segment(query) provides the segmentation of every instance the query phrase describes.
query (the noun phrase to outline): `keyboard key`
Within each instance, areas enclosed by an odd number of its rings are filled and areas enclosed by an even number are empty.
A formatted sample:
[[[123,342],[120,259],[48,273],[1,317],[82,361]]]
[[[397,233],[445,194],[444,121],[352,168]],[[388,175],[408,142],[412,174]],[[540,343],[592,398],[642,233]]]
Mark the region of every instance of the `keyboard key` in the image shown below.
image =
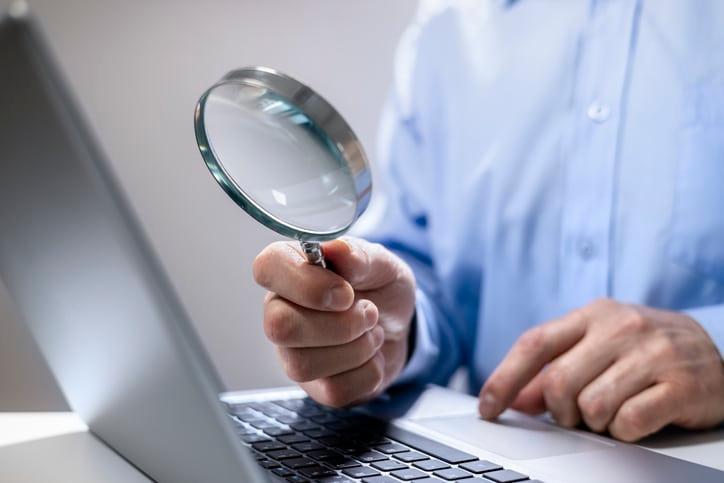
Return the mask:
[[[359,453],[365,450],[367,448],[361,448],[356,442],[344,439],[340,437],[336,437],[321,438],[319,441],[332,448],[338,451],[352,454],[353,453]]]
[[[266,455],[271,458],[277,460],[283,460],[293,458],[302,457],[299,453],[290,449],[280,449],[282,450],[269,451]]]
[[[501,466],[486,460],[481,460],[472,462],[459,465],[462,468],[473,473],[478,474],[502,469]]]
[[[376,446],[376,449],[386,454],[392,454],[406,452],[410,450],[396,443],[389,443]]]
[[[341,475],[337,475],[335,476],[318,479],[317,482],[322,483],[355,483],[354,481],[345,477]]]
[[[263,432],[268,435],[274,437],[293,434],[293,433],[294,432],[289,429],[280,427],[270,427],[263,429]]]
[[[367,432],[362,432],[359,434],[352,437],[361,444],[367,446],[374,446],[388,443],[392,442],[389,439],[380,434],[371,434]]]
[[[354,481],[347,478],[341,475],[334,475],[336,476],[332,476],[323,478],[317,480],[317,482],[322,483],[355,483]]]
[[[378,475],[380,473],[369,467],[359,466],[361,467],[351,468],[343,470],[344,474],[353,478],[365,478]]]
[[[254,419],[252,420],[246,421],[247,423],[257,429],[261,429],[262,430],[267,428],[278,427],[278,425],[267,420],[263,419]]]
[[[399,483],[399,480],[397,480],[387,476],[374,476],[376,477],[365,478],[361,481],[364,483]]]
[[[269,441],[265,441],[254,443],[251,445],[255,450],[263,452],[284,449],[285,447],[284,445],[275,441],[267,440]]]
[[[304,442],[296,444],[292,444],[291,447],[297,451],[305,453],[318,450],[323,449],[322,445],[318,443],[310,441],[306,441],[308,442]]]
[[[458,464],[477,460],[478,458],[472,455],[437,442],[420,435],[390,425],[387,429],[387,436],[392,439],[451,464]]]
[[[264,468],[267,469],[272,469],[277,468],[280,466],[277,462],[269,460],[261,460],[257,462],[260,465]]]
[[[340,456],[326,460],[324,463],[334,468],[339,470],[357,467],[362,466],[358,462],[348,457],[339,455]]]
[[[279,422],[283,424],[289,425],[293,423],[307,422],[307,420],[299,417],[298,415],[294,414],[290,414],[286,415],[278,416],[275,419]]]
[[[410,463],[429,459],[428,457],[420,453],[412,451],[400,453],[394,455],[395,458],[400,460],[404,462]]]
[[[269,438],[263,435],[257,434],[251,434],[249,435],[241,436],[241,440],[248,444],[265,441],[271,441]]]
[[[380,453],[375,451],[366,451],[361,453],[355,454],[353,455],[355,459],[364,463],[370,463],[378,461],[387,460],[388,458]]]
[[[447,469],[436,471],[432,474],[449,481],[459,480],[473,477],[473,474],[458,468],[451,468]]]
[[[286,400],[279,400],[271,401],[272,403],[277,405],[283,408],[291,411],[295,411],[299,408],[304,406],[304,401],[301,399],[290,399]]]
[[[294,474],[294,472],[286,468],[280,467],[271,471],[273,473],[278,476],[282,477],[286,477]]]
[[[306,467],[317,466],[316,462],[307,458],[302,457],[298,458],[295,458],[283,460],[284,465],[293,469],[298,469]]]
[[[290,483],[307,483],[309,480],[301,476],[297,475],[293,475],[286,478],[286,481]]]
[[[328,459],[337,457],[341,456],[340,454],[330,450],[326,449],[320,449],[322,450],[312,451],[308,453],[307,452],[307,456],[314,459],[318,461],[324,461]]]
[[[302,430],[304,434],[314,439],[319,439],[325,437],[332,437],[336,435],[334,432],[324,428],[320,428],[318,429],[306,430]]]
[[[361,465],[349,457],[329,450],[322,450],[318,451],[314,451],[307,454],[309,457],[339,469],[349,468],[359,466]]]
[[[296,411],[299,415],[306,417],[311,417],[318,416],[324,414],[324,413],[321,409],[314,407],[310,407],[306,406],[301,408]]]
[[[289,435],[283,435],[276,438],[281,442],[285,444],[292,444],[304,442],[309,441],[309,438],[303,435],[299,434],[293,434]]]
[[[235,413],[236,418],[241,421],[249,423],[249,422],[254,421],[258,421],[260,420],[259,415],[258,413],[250,411],[244,411],[246,412],[239,413]]]
[[[266,401],[262,402],[254,403],[251,407],[255,410],[266,414],[269,412],[273,414],[278,412],[282,412],[284,408],[281,408],[271,402]]]
[[[390,460],[386,460],[384,461],[379,461],[374,463],[373,462],[371,466],[382,471],[389,472],[393,471],[407,468],[408,466],[398,461]]]
[[[335,476],[338,474],[333,470],[319,466],[314,466],[316,467],[311,467],[300,470],[300,473],[305,476],[314,480],[325,477]]]
[[[426,478],[428,475],[417,469],[411,468],[406,469],[392,472],[391,475],[401,480],[405,481],[418,480],[416,479]]]
[[[497,483],[511,483],[519,481],[527,480],[528,477],[520,473],[516,472],[512,470],[498,470],[500,471],[495,471],[484,474],[484,477]]]
[[[451,467],[447,464],[438,460],[429,459],[414,463],[413,466],[426,471],[434,471]]]
[[[335,422],[339,419],[332,414],[325,412],[321,413],[321,414],[311,417],[311,420],[317,423],[326,425],[326,424]]]
[[[314,429],[318,429],[316,430],[323,429],[319,425],[307,420],[298,420],[291,422],[287,423],[290,427],[298,431],[308,431]]]

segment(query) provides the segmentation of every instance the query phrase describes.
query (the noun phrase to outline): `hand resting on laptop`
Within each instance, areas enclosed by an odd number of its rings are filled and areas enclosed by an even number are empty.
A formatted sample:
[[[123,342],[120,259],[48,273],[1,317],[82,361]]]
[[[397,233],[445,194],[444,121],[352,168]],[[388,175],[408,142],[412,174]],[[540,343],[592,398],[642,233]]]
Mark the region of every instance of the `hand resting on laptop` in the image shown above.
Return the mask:
[[[720,354],[706,331],[694,320],[685,314],[626,304],[604,299],[572,312],[561,318],[533,328],[521,336],[481,390],[480,413],[491,420],[509,406],[530,413],[550,412],[560,425],[571,427],[582,421],[592,430],[599,432],[608,430],[614,437],[626,441],[636,441],[670,424],[692,429],[712,428],[724,420],[724,365]]]

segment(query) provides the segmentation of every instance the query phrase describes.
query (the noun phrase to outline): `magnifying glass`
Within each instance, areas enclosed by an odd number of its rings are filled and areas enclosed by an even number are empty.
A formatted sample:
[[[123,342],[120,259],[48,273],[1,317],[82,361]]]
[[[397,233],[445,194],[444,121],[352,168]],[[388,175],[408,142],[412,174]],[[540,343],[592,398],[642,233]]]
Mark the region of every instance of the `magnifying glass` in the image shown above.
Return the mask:
[[[253,218],[282,235],[299,240],[309,263],[326,266],[319,242],[336,238],[346,232],[367,207],[371,194],[372,182],[369,164],[359,141],[345,120],[328,102],[306,85],[284,74],[266,67],[253,66],[232,71],[205,92],[197,103],[195,114],[195,133],[200,152],[211,173],[226,193]]]

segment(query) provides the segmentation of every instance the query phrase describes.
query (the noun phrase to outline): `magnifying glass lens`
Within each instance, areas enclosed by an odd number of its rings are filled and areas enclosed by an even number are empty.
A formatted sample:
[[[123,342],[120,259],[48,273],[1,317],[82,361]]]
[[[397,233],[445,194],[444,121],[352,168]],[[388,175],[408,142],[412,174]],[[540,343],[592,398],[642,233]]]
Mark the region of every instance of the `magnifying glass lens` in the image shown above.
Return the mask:
[[[243,195],[276,220],[304,232],[332,232],[349,226],[357,216],[357,192],[354,179],[346,162],[335,145],[315,123],[299,109],[267,88],[236,82],[218,84],[209,93],[205,101],[204,121],[209,147],[217,163],[216,169],[221,169]]]

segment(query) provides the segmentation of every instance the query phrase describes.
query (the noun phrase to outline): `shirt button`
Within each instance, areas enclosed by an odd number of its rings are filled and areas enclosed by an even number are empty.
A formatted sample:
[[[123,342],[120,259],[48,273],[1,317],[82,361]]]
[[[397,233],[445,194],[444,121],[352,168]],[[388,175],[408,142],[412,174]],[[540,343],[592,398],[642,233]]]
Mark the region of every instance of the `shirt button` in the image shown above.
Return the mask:
[[[605,122],[609,118],[610,114],[610,110],[609,106],[598,101],[593,101],[589,106],[587,110],[587,115],[589,119],[595,122],[600,123]]]
[[[585,238],[578,241],[577,247],[578,253],[580,257],[584,260],[588,260],[592,259],[595,255],[595,247],[593,243],[590,239]]]

